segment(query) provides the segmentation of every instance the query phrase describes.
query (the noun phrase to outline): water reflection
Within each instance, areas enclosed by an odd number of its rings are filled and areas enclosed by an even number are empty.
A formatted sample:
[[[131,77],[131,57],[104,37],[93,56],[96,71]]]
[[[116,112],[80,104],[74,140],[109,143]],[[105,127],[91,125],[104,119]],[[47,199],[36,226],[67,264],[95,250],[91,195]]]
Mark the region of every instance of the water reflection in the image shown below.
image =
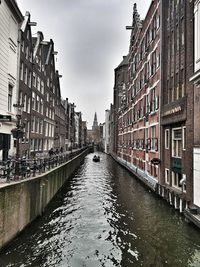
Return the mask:
[[[200,237],[197,229],[185,223],[183,218],[164,202],[156,197],[110,158],[102,154],[100,163],[92,162],[93,154],[87,156],[84,163],[72,178],[67,183],[48,208],[43,217],[34,222],[31,227],[27,228],[21,236],[15,239],[11,246],[0,254],[0,267],[9,266],[21,267],[30,266],[78,267],[82,266],[91,267],[107,267],[118,266],[127,267],[131,266],[160,267],[164,266],[177,267],[200,266]]]

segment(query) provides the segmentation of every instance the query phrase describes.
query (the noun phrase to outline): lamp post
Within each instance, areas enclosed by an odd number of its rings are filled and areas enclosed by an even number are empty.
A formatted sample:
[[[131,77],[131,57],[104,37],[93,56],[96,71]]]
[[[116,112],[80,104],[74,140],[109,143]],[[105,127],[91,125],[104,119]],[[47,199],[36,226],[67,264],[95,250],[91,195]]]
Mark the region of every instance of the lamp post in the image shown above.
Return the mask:
[[[13,138],[16,139],[16,160],[15,171],[16,177],[19,177],[19,165],[20,149],[19,145],[20,139],[22,139],[24,135],[24,130],[23,132],[24,126],[25,125],[21,123],[22,112],[22,108],[25,106],[22,104],[18,103],[13,105],[16,109],[17,107],[16,118],[16,128],[15,128],[11,131],[13,135]]]

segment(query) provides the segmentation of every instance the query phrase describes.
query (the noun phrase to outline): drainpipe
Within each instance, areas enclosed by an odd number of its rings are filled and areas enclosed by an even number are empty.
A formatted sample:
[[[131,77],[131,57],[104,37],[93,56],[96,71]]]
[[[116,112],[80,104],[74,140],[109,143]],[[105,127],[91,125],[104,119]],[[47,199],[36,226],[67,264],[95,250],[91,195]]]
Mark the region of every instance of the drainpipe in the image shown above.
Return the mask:
[[[162,50],[163,40],[162,35],[163,25],[162,21],[163,15],[163,0],[160,0],[160,84],[159,101],[159,140],[160,140],[159,144],[158,157],[161,161],[161,164],[157,166],[159,166],[158,183],[161,184],[160,182],[161,178],[161,173],[162,159],[161,154],[162,154],[161,150],[162,148],[161,144],[162,144],[161,125],[161,105],[162,87],[163,76],[162,73],[162,58],[163,48]]]

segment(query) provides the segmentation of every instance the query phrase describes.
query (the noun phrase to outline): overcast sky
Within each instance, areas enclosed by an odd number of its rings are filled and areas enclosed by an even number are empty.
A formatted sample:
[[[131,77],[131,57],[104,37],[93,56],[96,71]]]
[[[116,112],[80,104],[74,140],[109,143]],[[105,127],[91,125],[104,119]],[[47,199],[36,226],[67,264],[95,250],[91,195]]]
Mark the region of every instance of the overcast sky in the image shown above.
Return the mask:
[[[56,66],[62,76],[61,81],[61,93],[63,98],[68,97],[70,102],[74,102],[76,106],[76,111],[81,111],[83,115],[83,119],[88,121],[88,129],[92,124],[95,110],[97,113],[98,122],[104,122],[105,109],[109,109],[113,97],[114,75],[114,70],[122,60],[122,57],[128,53],[130,35],[130,31],[125,31],[125,26],[132,24],[132,13],[134,1],[137,3],[137,8],[143,20],[149,7],[151,0],[137,0],[133,1],[129,0],[17,0],[19,6],[23,14],[28,10],[31,14],[31,21],[37,22],[37,27],[32,27],[32,33],[34,34],[38,31],[42,31],[44,35],[45,40],[53,39],[55,46],[55,50],[58,51]]]

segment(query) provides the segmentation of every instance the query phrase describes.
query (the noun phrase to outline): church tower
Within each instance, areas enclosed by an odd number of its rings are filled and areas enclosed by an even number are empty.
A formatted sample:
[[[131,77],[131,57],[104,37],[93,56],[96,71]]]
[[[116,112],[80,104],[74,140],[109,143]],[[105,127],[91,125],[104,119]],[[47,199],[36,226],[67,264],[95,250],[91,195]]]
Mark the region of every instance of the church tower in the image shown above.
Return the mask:
[[[98,126],[97,115],[95,111],[94,117],[93,126],[92,125],[92,130],[94,130],[98,129]]]

